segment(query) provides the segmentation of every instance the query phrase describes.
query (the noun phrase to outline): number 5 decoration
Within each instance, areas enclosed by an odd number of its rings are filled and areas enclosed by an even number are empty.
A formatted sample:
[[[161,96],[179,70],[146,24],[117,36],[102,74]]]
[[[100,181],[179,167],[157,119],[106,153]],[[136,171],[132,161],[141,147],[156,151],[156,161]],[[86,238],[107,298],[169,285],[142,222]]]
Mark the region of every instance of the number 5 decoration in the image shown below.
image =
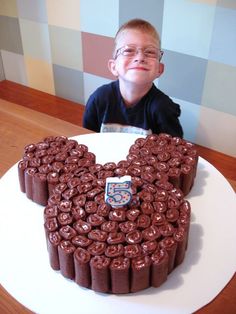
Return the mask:
[[[105,202],[109,204],[113,207],[119,207],[123,206],[127,204],[131,201],[132,196],[131,187],[131,176],[124,176],[120,177],[110,177],[106,179],[105,198]]]

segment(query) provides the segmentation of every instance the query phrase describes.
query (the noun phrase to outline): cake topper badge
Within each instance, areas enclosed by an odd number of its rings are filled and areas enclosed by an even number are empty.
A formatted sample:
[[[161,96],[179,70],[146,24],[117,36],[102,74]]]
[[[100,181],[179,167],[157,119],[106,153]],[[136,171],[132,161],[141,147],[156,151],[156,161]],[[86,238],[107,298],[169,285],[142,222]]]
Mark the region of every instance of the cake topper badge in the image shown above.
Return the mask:
[[[117,177],[110,177],[106,179],[105,198],[105,202],[113,207],[120,207],[126,205],[130,202],[132,197],[131,186],[131,176],[125,175],[127,176]]]

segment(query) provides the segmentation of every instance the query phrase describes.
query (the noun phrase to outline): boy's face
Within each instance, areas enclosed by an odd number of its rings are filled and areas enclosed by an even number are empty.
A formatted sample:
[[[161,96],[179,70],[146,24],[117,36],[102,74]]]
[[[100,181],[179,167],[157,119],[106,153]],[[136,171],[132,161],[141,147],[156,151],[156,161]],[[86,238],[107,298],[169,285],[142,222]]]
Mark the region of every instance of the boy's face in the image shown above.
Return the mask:
[[[113,59],[109,60],[108,66],[113,75],[117,76],[121,80],[128,83],[133,83],[139,85],[147,84],[151,84],[153,81],[155,79],[161,75],[163,71],[163,64],[159,63],[159,43],[149,34],[144,33],[136,30],[128,30],[121,33],[119,37],[117,43],[117,54]],[[158,51],[158,55],[156,56],[148,53],[144,53],[144,48],[148,48],[146,52]],[[120,53],[125,49],[119,49],[128,46],[129,46],[125,53]],[[129,47],[131,47],[134,53],[129,54]]]

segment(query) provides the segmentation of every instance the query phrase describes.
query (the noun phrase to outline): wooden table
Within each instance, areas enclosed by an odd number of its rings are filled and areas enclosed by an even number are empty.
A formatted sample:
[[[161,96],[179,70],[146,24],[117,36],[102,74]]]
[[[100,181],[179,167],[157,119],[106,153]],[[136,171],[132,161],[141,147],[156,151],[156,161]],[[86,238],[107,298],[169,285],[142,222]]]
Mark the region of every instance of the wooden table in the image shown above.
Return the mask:
[[[90,131],[76,125],[42,113],[0,99],[0,141],[1,145],[0,156],[0,177],[14,164],[21,158],[23,148],[26,144],[38,142],[44,137],[51,135],[65,135],[69,137],[82,134],[91,133]],[[209,304],[196,312],[197,314],[222,313],[231,314],[236,313],[236,277],[235,275],[228,284],[216,298]],[[236,172],[234,172],[236,164],[235,159],[199,146],[200,155],[209,161],[217,163],[217,167],[229,181],[236,192]],[[7,314],[21,313],[24,314],[32,312],[19,303],[0,285],[0,313]]]

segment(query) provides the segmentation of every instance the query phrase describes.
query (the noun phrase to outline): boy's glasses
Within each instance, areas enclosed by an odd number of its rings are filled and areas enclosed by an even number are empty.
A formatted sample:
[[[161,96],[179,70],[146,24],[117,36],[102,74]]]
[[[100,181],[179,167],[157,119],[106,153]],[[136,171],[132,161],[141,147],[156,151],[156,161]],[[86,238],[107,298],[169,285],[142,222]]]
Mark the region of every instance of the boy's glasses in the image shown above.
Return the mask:
[[[139,52],[140,50],[144,55],[144,56],[148,58],[157,59],[160,61],[162,57],[164,52],[156,47],[150,46],[144,48],[133,46],[135,45],[127,45],[118,49],[117,50],[114,59],[115,59],[120,55],[127,57],[132,57],[136,56]]]

